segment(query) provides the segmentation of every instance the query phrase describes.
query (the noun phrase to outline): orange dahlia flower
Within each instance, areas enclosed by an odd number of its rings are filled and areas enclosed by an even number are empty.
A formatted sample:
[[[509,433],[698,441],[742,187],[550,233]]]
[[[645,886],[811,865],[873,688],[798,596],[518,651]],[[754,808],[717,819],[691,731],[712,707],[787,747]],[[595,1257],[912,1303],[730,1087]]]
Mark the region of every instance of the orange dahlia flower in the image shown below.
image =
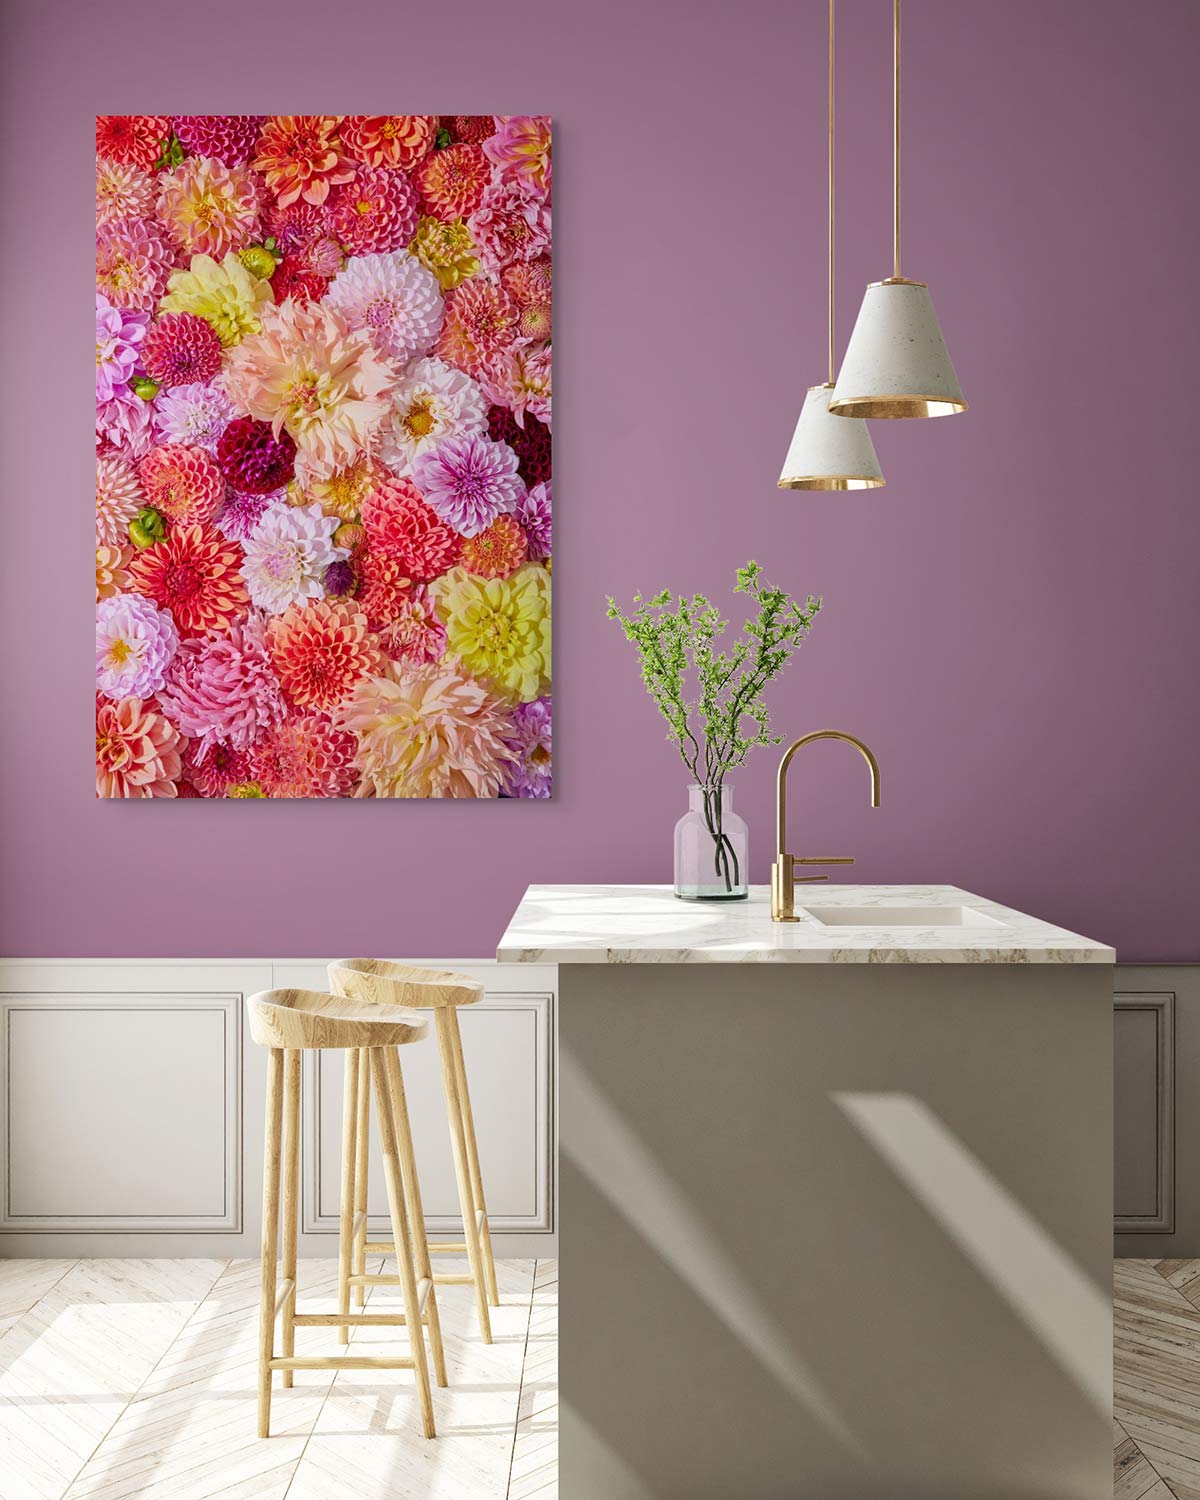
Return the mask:
[[[427,156],[433,148],[437,130],[437,116],[346,116],[342,122],[339,133],[343,146],[357,160],[371,166],[393,166],[409,171]]]
[[[253,166],[263,173],[279,207],[284,208],[300,199],[315,205],[324,204],[331,186],[350,181],[354,173],[353,161],[344,154],[338,135],[339,116],[274,116],[269,119],[260,136]]]
[[[352,601],[325,598],[302,605],[293,603],[282,615],[272,618],[267,625],[268,652],[283,689],[296,708],[323,711],[335,709],[361,679],[383,669],[385,659],[374,636],[370,631],[366,614]]]
[[[96,712],[96,796],[102,798],[176,797],[176,783],[182,772],[180,753],[181,738],[174,726],[160,714],[144,706],[139,698],[130,698],[115,702],[98,697]]]
[[[182,637],[216,632],[223,633],[249,609],[250,601],[239,570],[241,549],[209,524],[172,528],[166,539],[137,554],[128,568],[134,589],[152,599],[162,608],[169,610]]]
[[[203,448],[178,444],[164,444],[150,450],[138,463],[138,477],[147,502],[170,521],[179,524],[193,524],[211,520],[224,496],[225,481],[213,457]]]
[[[490,167],[480,146],[470,144],[458,144],[437,152],[426,158],[414,172],[412,180],[419,191],[426,210],[435,217],[446,220],[467,217],[477,208],[490,178]]]
[[[513,517],[505,514],[500,516],[485,530],[474,537],[464,540],[462,545],[461,562],[468,570],[480,577],[491,579],[505,578],[527,560],[527,541],[523,529]]]

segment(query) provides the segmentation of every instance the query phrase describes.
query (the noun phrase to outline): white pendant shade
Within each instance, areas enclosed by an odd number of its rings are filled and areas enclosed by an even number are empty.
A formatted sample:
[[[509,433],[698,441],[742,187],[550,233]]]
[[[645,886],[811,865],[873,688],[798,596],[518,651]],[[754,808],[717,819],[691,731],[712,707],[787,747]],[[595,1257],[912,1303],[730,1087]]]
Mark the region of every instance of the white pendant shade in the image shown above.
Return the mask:
[[[928,289],[925,283],[894,278],[868,285],[829,404],[829,411],[842,418],[910,418],[939,416],[964,411],[967,405],[945,345]]]
[[[880,487],[885,483],[866,422],[831,416],[828,408],[833,386],[827,384],[809,387],[778,484],[783,489],[842,491]]]

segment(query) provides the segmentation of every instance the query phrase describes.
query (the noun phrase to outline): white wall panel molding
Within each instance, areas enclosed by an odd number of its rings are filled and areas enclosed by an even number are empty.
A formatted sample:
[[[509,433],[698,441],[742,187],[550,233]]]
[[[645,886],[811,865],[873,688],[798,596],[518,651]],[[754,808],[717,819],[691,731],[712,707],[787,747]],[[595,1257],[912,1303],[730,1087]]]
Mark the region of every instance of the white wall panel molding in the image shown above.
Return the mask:
[[[0,993],[0,1073],[5,1085],[0,1121],[0,1156],[4,1171],[0,1232],[167,1233],[240,1232],[242,1224],[241,996],[235,992],[145,990],[127,987],[109,992],[36,991]]]
[[[326,987],[324,960],[0,959],[0,1254],[254,1255],[259,1237],[266,1054],[247,1035],[244,1000],[248,994],[278,986]],[[462,1028],[493,1225],[509,1255],[554,1253],[556,1160],[555,1010],[558,973],[553,966],[499,966],[491,960],[412,959],[469,973],[485,984],[486,999],[462,1013]],[[306,1060],[302,1164],[301,1254],[327,1254],[337,1223],[341,1054]],[[433,1038],[405,1052],[405,1073],[431,1231],[440,1236],[459,1232],[437,1050]],[[372,1234],[388,1232],[378,1163],[371,1182]]]

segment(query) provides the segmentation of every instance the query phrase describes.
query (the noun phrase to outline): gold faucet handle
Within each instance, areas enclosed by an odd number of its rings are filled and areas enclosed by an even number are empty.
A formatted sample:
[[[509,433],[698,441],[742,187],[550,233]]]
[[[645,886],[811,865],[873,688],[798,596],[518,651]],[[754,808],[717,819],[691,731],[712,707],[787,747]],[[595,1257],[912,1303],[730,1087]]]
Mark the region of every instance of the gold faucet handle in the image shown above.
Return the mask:
[[[820,856],[812,857],[793,857],[793,863],[806,866],[815,865],[819,866],[828,865],[851,865],[855,862],[854,857]]]

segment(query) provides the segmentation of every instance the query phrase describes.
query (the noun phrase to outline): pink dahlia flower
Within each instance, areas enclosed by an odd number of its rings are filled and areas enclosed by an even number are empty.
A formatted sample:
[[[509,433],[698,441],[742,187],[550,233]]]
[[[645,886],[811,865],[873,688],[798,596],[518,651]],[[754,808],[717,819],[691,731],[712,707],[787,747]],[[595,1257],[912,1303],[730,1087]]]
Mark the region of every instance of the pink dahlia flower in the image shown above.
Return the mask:
[[[117,454],[102,454],[97,457],[96,482],[96,541],[98,545],[120,548],[128,544],[128,526],[146,503],[135,469],[126,459]]]
[[[519,503],[514,514],[526,534],[528,546],[528,556],[531,561],[543,561],[552,555],[552,481],[548,479],[533,486]]]
[[[524,427],[527,412],[550,428],[552,411],[552,360],[549,346],[512,346],[490,356],[481,363],[477,375],[480,387],[491,404],[509,407],[519,427]]]
[[[548,116],[497,116],[497,130],[483,142],[482,150],[497,169],[502,180],[516,182],[548,199],[551,192],[551,122]]]
[[[202,798],[225,798],[231,786],[242,784],[251,780],[249,755],[215,741],[199,759],[199,742],[188,742],[183,753],[185,773]]]
[[[177,631],[170,615],[158,609],[152,601],[138,594],[118,594],[101,601],[96,608],[96,681],[98,690],[111,699],[134,698],[147,699],[161,688],[167,670],[179,644]]]
[[[226,492],[225,502],[214,519],[214,525],[226,537],[230,539],[245,542],[253,532],[270,506],[279,499],[280,495],[240,493],[231,489]]]
[[[356,778],[355,755],[357,744],[354,735],[318,715],[308,715],[274,726],[256,746],[250,757],[251,775],[268,798],[332,798],[348,796]]]
[[[459,538],[438,517],[409,479],[381,482],[363,499],[362,521],[371,549],[392,554],[412,579],[424,582],[439,576],[455,564],[459,548]]]
[[[518,335],[519,308],[503,287],[473,277],[447,293],[444,323],[435,351],[443,360],[473,375],[485,359],[512,344]]]
[[[160,704],[185,735],[199,742],[194,753],[195,764],[202,764],[212,748],[218,744],[246,751],[265,730],[285,717],[286,706],[266,649],[262,616],[252,613],[232,626],[227,633],[182,642],[158,695]]]
[[[359,165],[351,181],[334,190],[329,199],[329,210],[334,233],[344,249],[351,255],[390,252],[407,246],[416,231],[419,215],[419,202],[416,192],[403,172],[386,168]]]
[[[139,397],[129,388],[117,388],[112,399],[98,406],[96,414],[96,448],[108,445],[136,459],[145,454],[153,442],[152,422],[154,414],[154,404]]]
[[[171,522],[182,525],[194,525],[212,519],[224,497],[224,480],[214,458],[202,448],[166,443],[152,449],[138,463],[138,475],[147,503]]]
[[[182,739],[170,721],[135,697],[113,702],[98,697],[96,715],[96,795],[101,798],[126,798],[173,797],[177,795],[176,783],[182,772],[180,753]]]
[[[96,224],[105,224],[126,218],[153,217],[157,186],[154,177],[134,164],[98,157],[96,164]]]
[[[159,393],[153,404],[154,425],[158,436],[165,442],[199,447],[215,455],[221,435],[235,414],[235,408],[223,391],[214,385],[196,382],[172,387]]]
[[[98,226],[96,246],[96,285],[115,306],[153,312],[166,287],[166,282],[174,263],[173,252],[154,224],[147,220],[128,217]]]
[[[98,405],[110,401],[119,390],[125,390],[135,370],[144,338],[149,314],[115,307],[101,292],[96,293],[96,400]]]
[[[380,631],[380,643],[391,659],[420,664],[436,662],[444,656],[446,648],[446,629],[424,585],[417,585],[401,599],[392,622]]]
[[[160,179],[161,186],[156,213],[174,242],[185,255],[208,254],[219,260],[230,251],[239,249],[252,240],[258,225],[260,207],[258,179],[248,166],[229,167],[215,159],[194,155]]]
[[[543,197],[530,191],[520,183],[499,181],[491,184],[485,191],[478,207],[468,221],[472,236],[486,265],[499,271],[515,262],[533,261],[548,254],[551,246],[551,213]]]
[[[133,587],[171,612],[181,636],[194,636],[226,631],[247,612],[249,601],[239,570],[241,550],[210,525],[173,526],[165,539],[136,554],[128,568]]]
[[[260,132],[266,117],[259,115],[203,115],[174,117],[175,132],[185,149],[193,156],[214,158],[229,167],[244,165],[254,154]]]
[[[208,382],[221,368],[222,349],[219,338],[209,322],[191,312],[168,313],[161,314],[148,331],[142,347],[142,362],[147,374],[163,388]]]
[[[517,705],[513,712],[512,730],[505,736],[506,743],[518,758],[506,776],[505,791],[508,796],[520,798],[549,798],[552,790],[552,719],[550,698],[544,697]]]
[[[326,305],[340,313],[349,328],[368,330],[378,349],[402,365],[428,351],[438,337],[443,317],[443,299],[437,278],[418,260],[404,250],[351,258],[335,277],[324,300]]]
[[[346,555],[331,540],[339,522],[324,514],[319,504],[296,507],[274,500],[243,544],[244,556],[241,571],[253,603],[273,615],[280,615],[292,605],[319,598],[324,594],[324,576],[326,568]]]
[[[500,514],[513,512],[524,492],[524,484],[518,474],[516,454],[507,445],[477,436],[449,439],[433,452],[421,456],[414,464],[413,478],[426,502],[443,521],[461,535],[470,538],[485,530]]]

